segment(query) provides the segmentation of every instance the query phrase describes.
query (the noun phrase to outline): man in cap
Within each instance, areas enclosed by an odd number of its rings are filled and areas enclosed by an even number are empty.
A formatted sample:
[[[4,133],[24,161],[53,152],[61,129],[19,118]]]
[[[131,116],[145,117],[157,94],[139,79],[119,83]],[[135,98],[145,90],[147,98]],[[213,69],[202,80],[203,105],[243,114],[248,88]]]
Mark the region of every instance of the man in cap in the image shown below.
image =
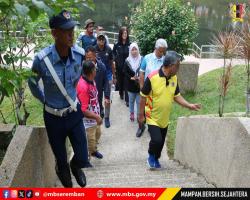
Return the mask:
[[[82,119],[83,115],[81,111],[80,105],[77,100],[76,85],[80,77],[82,68],[81,64],[84,57],[84,50],[77,46],[73,45],[74,39],[74,28],[77,23],[71,17],[70,13],[64,10],[57,15],[50,18],[49,25],[51,29],[51,33],[54,39],[55,44],[49,46],[39,52],[34,59],[32,69],[35,73],[37,75],[29,79],[29,86],[33,95],[40,100],[43,105],[44,103],[44,120],[47,133],[51,147],[56,159],[56,172],[60,180],[64,187],[72,187],[70,168],[72,173],[75,177],[78,184],[83,188],[86,184],[86,180],[85,175],[81,168],[93,166],[89,162],[88,155],[86,135]],[[74,155],[69,165],[67,161],[67,152],[65,142],[68,136],[74,151]],[[42,89],[38,83],[41,78],[44,86]]]
[[[97,26],[96,27],[96,33],[95,31],[94,35],[97,39],[97,35],[99,35],[99,33],[103,32],[104,34],[105,31],[103,27],[99,25]],[[109,40],[107,35],[105,33],[106,45],[109,45]]]
[[[106,44],[106,40],[105,35],[103,32],[99,32],[99,33],[97,36],[97,45],[95,46],[96,50],[97,56],[104,64],[106,68],[107,76],[107,77],[109,81],[109,89],[111,92],[111,87],[114,82],[116,81],[115,68],[113,60],[113,54],[111,48]],[[105,98],[105,110],[104,117],[105,127],[108,128],[110,127],[110,107],[111,103],[110,100],[110,96],[107,98]]]
[[[151,139],[149,143],[149,147],[148,151],[149,155],[148,160],[148,164],[151,169],[161,168],[159,160],[163,147],[165,143],[165,139],[168,129],[169,117],[171,110],[173,100],[182,106],[191,110],[197,111],[201,108],[201,104],[192,104],[186,101],[180,94],[176,74],[179,68],[181,56],[174,51],[169,51],[165,57],[162,66],[158,69],[150,73],[147,77],[143,86],[141,90],[140,109],[139,116],[139,123],[144,123],[144,109],[145,107],[146,122],[148,125],[148,130],[150,134]]]
[[[95,22],[91,19],[87,19],[85,22],[85,30],[86,28],[85,32],[81,33],[78,38],[77,40],[77,44],[81,46],[82,46],[83,49],[86,50],[88,46],[95,46],[96,44],[96,37],[94,35],[94,26]]]

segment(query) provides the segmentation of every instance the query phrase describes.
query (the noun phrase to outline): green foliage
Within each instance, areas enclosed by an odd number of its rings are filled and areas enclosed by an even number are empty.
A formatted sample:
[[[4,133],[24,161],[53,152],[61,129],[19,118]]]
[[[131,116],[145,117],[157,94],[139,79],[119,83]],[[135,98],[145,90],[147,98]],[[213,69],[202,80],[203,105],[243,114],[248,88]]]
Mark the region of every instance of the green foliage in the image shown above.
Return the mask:
[[[26,107],[27,110],[29,111],[30,115],[27,120],[26,125],[43,126],[44,126],[43,115],[42,116],[43,110],[43,106],[40,101],[35,98],[31,93],[29,89],[25,89],[24,94],[25,99],[24,100]],[[16,123],[16,115],[14,111],[13,113],[13,107],[11,98],[5,98],[0,106],[0,109],[5,119],[6,123]],[[3,121],[1,114],[0,116],[0,121]],[[23,109],[21,112],[22,116],[24,113]]]
[[[49,17],[50,16],[61,11],[62,9],[66,9],[71,11],[74,13],[78,12],[78,10],[79,6],[83,6],[93,10],[95,7],[93,0],[72,0],[68,1],[60,0],[52,0],[54,1],[48,0],[0,0],[0,14],[8,14],[19,16],[26,16],[28,15],[33,21],[37,19],[41,13],[42,14],[47,13]]]
[[[11,111],[15,114],[15,123],[25,125],[29,114],[28,110],[26,109],[24,92],[25,92],[27,80],[32,74],[30,69],[31,65],[31,58],[35,50],[35,49],[47,44],[51,39],[50,35],[46,32],[41,32],[41,30],[46,29],[48,25],[48,16],[45,14],[40,14],[36,20],[32,21],[31,17],[27,16],[17,15],[10,15],[11,6],[8,13],[6,9],[2,14],[0,18],[0,26],[2,31],[0,41],[1,41],[0,54],[0,81],[1,85],[0,90],[0,105],[5,97],[12,103]],[[23,12],[26,12],[23,6],[21,5],[14,4],[14,8],[19,10],[16,14],[22,10],[23,8]],[[3,122],[6,123],[6,116],[3,115],[1,109],[0,111],[1,117]]]
[[[194,12],[191,7],[183,4],[178,0],[145,0],[140,3],[138,7],[132,11],[130,22],[132,33],[136,38],[141,50],[144,55],[151,52],[154,48],[155,42],[158,38],[162,38],[166,39],[168,43],[169,49],[174,50],[182,54],[187,54],[189,48],[192,43],[193,39],[197,36],[198,32],[198,24],[195,17]]]
[[[14,71],[7,68],[0,68],[0,81],[1,85],[0,86],[0,90],[4,96],[9,97],[13,94],[14,94],[15,90],[22,87],[22,83],[28,79],[32,74],[32,72],[31,71],[26,69],[22,70],[16,70]]]

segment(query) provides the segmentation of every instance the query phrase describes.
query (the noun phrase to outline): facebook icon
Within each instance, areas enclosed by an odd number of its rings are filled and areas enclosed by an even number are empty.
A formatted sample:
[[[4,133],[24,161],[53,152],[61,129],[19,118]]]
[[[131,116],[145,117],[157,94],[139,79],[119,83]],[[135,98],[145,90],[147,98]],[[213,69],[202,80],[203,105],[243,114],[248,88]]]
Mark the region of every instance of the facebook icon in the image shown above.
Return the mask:
[[[10,191],[8,190],[3,190],[3,198],[6,198],[4,199],[9,198],[10,198]]]

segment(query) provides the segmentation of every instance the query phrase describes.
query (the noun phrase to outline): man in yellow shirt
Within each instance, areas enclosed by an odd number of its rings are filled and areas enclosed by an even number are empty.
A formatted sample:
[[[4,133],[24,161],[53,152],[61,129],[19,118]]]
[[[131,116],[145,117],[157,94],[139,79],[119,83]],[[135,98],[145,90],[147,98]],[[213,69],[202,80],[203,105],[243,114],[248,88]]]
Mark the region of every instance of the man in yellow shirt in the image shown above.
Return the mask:
[[[163,64],[159,70],[156,70],[150,73],[146,79],[143,87],[141,91],[139,122],[143,123],[145,119],[144,114],[144,108],[145,110],[146,122],[148,125],[148,130],[150,134],[151,139],[149,143],[149,147],[148,151],[149,155],[148,160],[148,164],[151,169],[156,168],[161,168],[159,161],[160,156],[164,145],[168,127],[169,119],[170,114],[173,100],[182,106],[191,110],[199,110],[202,106],[199,104],[192,104],[186,101],[180,94],[176,74],[179,68],[181,57],[179,54],[174,51],[168,51],[168,52],[164,59]]]

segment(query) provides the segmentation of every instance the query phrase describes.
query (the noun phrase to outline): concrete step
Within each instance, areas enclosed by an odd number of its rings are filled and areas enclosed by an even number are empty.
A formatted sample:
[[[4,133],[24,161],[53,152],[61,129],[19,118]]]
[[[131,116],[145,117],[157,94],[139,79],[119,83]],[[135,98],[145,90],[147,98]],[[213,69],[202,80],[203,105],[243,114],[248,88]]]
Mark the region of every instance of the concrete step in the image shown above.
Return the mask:
[[[213,185],[208,184],[203,177],[196,174],[188,169],[183,169],[182,166],[175,168],[167,168],[160,170],[149,170],[146,165],[144,166],[135,163],[125,166],[95,166],[95,168],[84,169],[85,174],[87,178],[87,187],[213,187]],[[76,182],[73,177],[74,186],[79,187]],[[60,186],[59,182],[57,186]]]
[[[88,187],[151,187],[188,187],[198,187],[202,186],[211,187],[206,182],[204,178],[189,170],[190,169],[185,169],[180,165],[172,161],[168,160],[168,163],[166,167],[160,170],[149,170],[146,162],[140,163],[133,162],[125,164],[126,163],[121,163],[121,165],[95,165],[95,168],[88,169],[84,169],[85,174],[88,178]]]
[[[104,155],[104,158],[100,160],[92,157],[90,161],[94,166],[94,168],[83,169],[87,178],[87,187],[213,187],[213,185],[208,184],[205,179],[189,169],[182,166],[177,162],[168,159],[166,148],[164,146],[160,160],[162,166],[162,170],[149,170],[147,165],[148,149],[148,145],[150,138],[147,128],[141,138],[137,138],[135,135],[138,125],[136,122],[130,122],[129,117],[129,112],[124,102],[119,99],[119,95],[115,92],[111,109],[111,114],[110,118],[111,122],[111,127],[109,128],[102,127],[102,135],[98,147],[99,151]],[[74,187],[79,187],[74,178],[73,177]],[[57,187],[61,186],[58,180]]]

